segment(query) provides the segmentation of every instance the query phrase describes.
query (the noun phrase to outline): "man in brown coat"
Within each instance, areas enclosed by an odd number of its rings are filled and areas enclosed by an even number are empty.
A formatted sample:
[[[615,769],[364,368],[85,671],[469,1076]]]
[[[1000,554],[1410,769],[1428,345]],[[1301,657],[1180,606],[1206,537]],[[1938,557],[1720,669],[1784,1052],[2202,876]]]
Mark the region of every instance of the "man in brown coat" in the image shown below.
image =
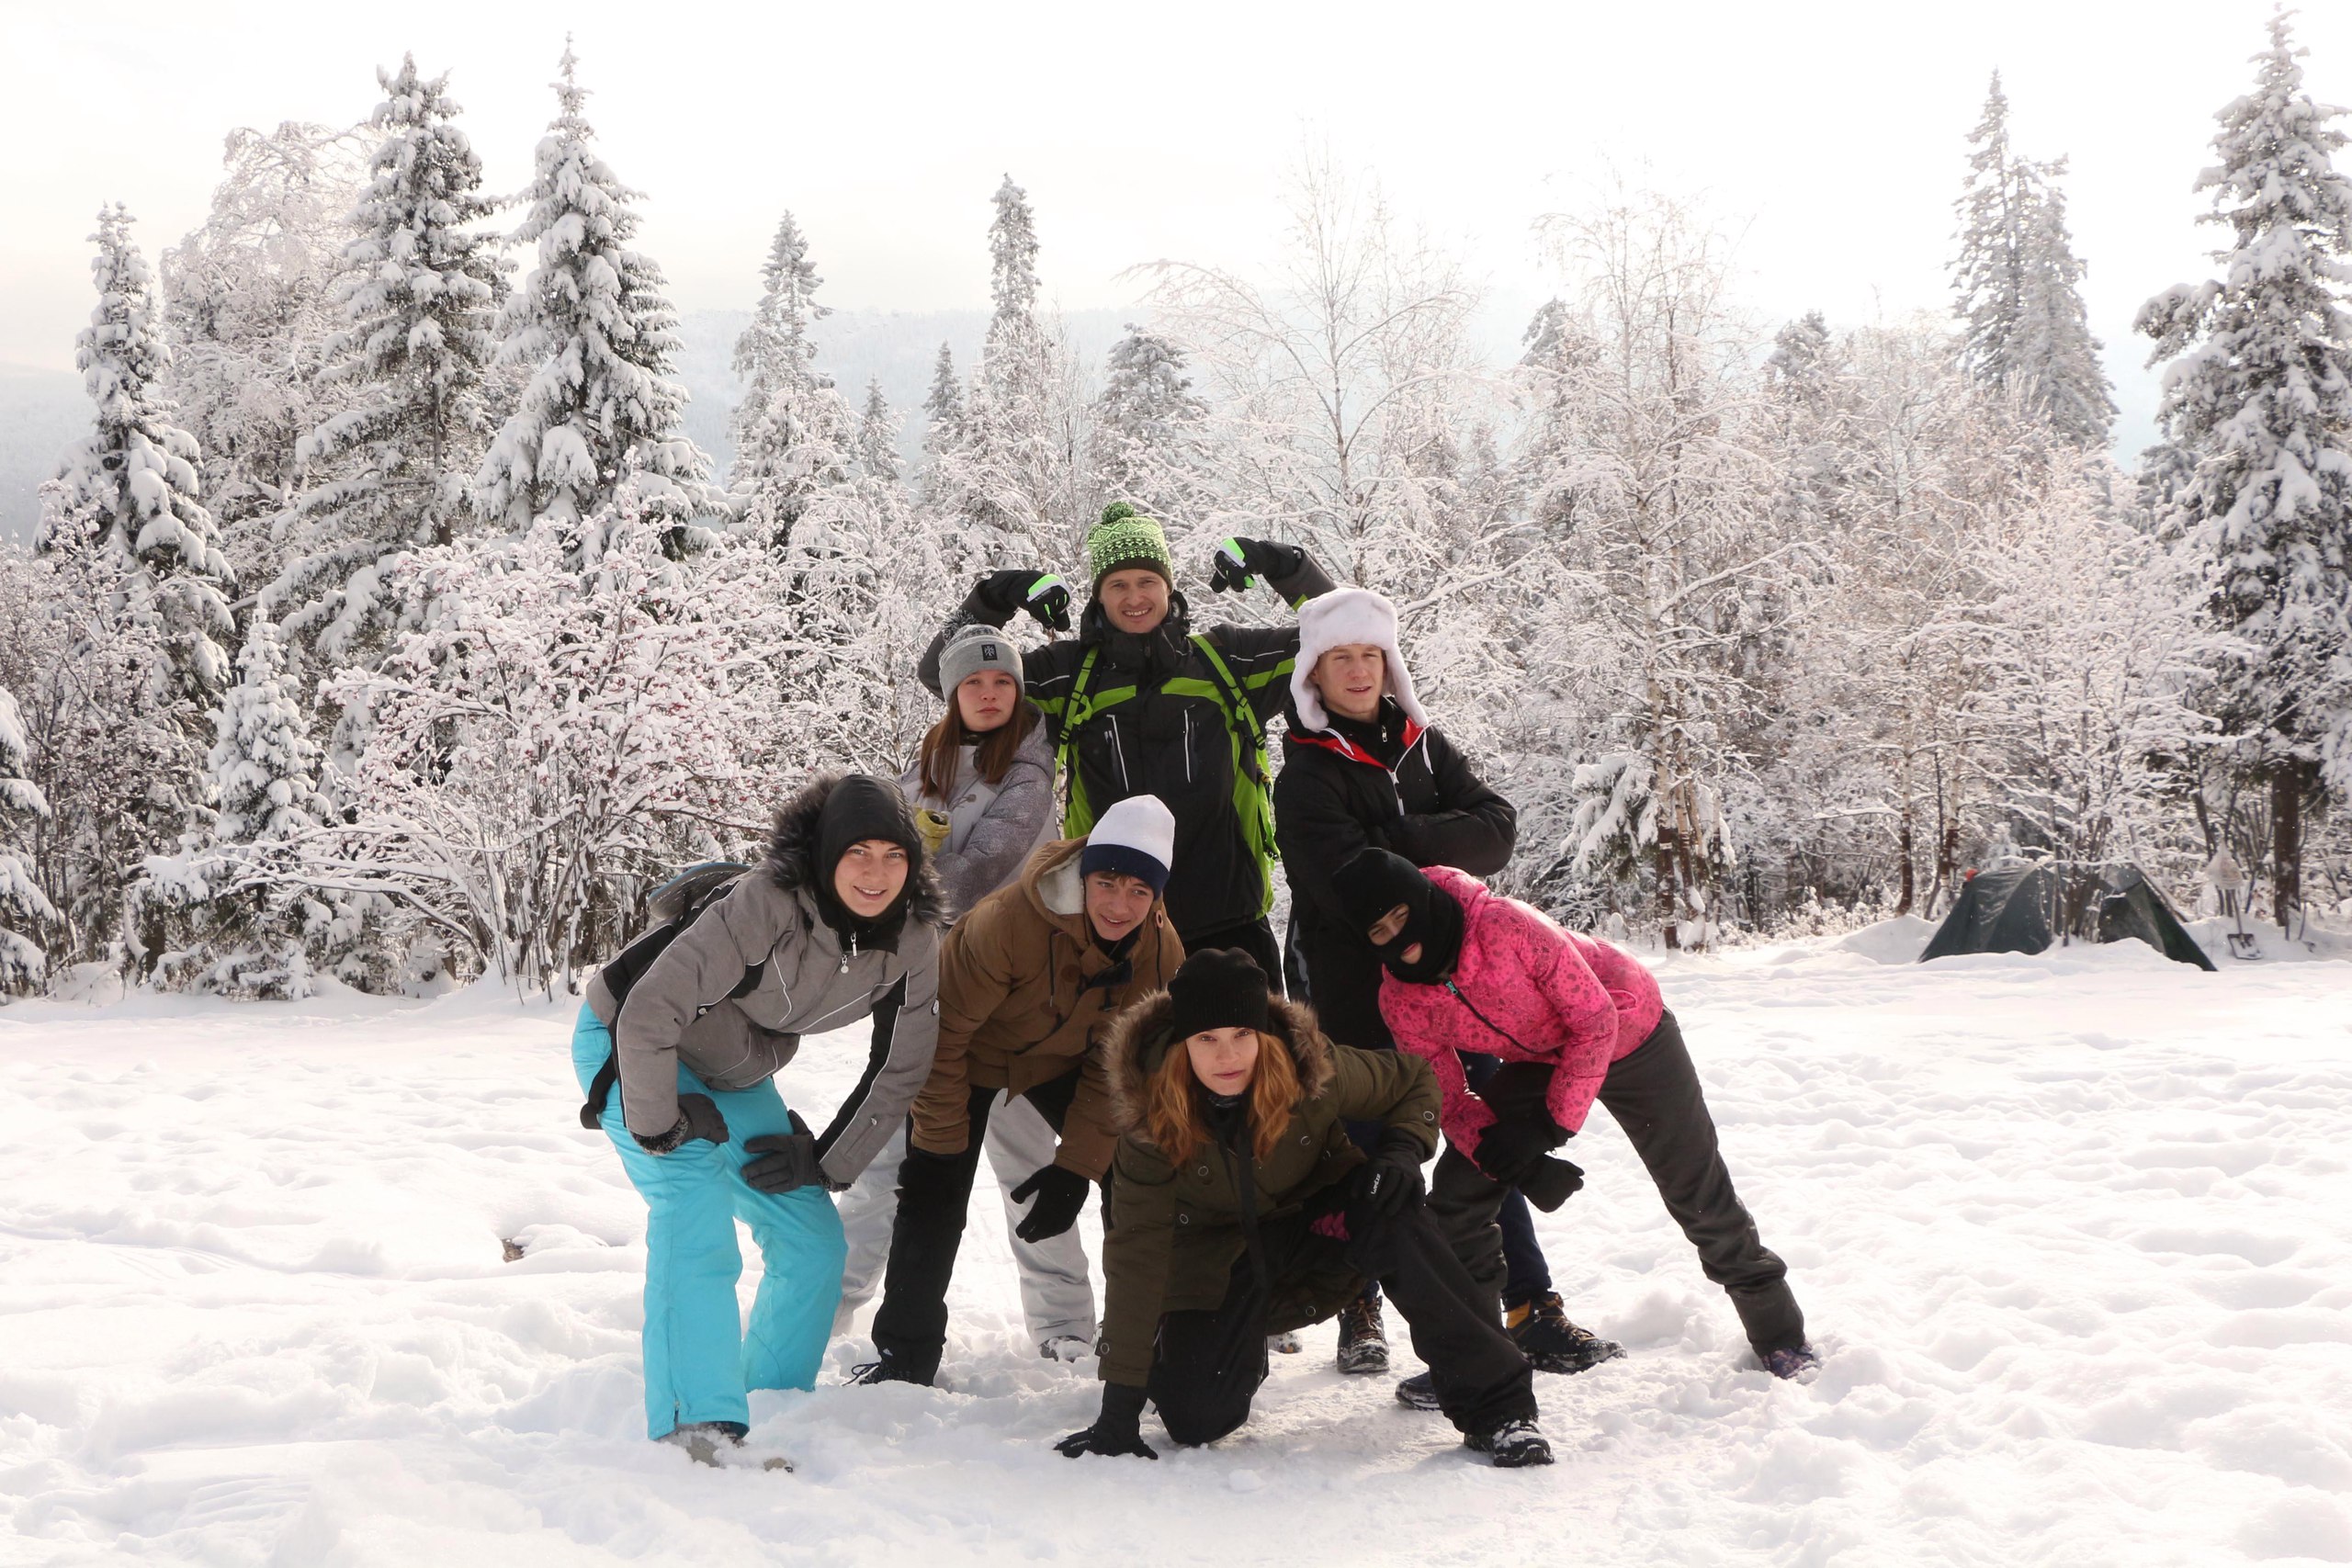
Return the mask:
[[[945,1302],[990,1106],[1000,1089],[1027,1100],[1057,1132],[1056,1159],[1011,1190],[1012,1200],[1031,1203],[1015,1234],[1029,1241],[1059,1235],[1074,1224],[1091,1190],[1107,1174],[1118,1136],[1098,1038],[1108,1021],[1133,999],[1166,986],[1184,956],[1160,900],[1173,857],[1174,818],[1155,796],[1136,795],[1106,809],[1086,839],[1045,845],[1033,854],[1018,880],[984,898],[949,933],[941,953],[939,1040],[930,1077],[915,1102],[880,1306],[872,1324],[878,1359],[859,1371],[858,1381],[932,1382],[944,1348],[947,1321]]]

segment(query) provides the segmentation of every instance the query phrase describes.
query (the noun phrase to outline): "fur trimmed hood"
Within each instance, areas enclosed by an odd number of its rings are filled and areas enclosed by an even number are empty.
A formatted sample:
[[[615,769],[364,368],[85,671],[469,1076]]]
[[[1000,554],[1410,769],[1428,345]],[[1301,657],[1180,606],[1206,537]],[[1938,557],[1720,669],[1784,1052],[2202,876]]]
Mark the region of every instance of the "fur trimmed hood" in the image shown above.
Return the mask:
[[[823,908],[832,902],[818,896],[820,871],[814,864],[820,819],[825,804],[844,774],[820,774],[793,795],[775,813],[761,870],[778,886],[787,891],[806,890]],[[901,916],[934,927],[944,927],[947,919],[946,903],[935,873],[922,851],[920,839],[911,834],[910,886]]]
[[[1112,1100],[1113,1122],[1118,1133],[1141,1134],[1148,1082],[1171,1043],[1169,1032],[1173,1002],[1164,987],[1140,998],[1113,1021],[1103,1040],[1102,1051]],[[1335,1072],[1329,1040],[1322,1032],[1311,1009],[1276,995],[1269,997],[1268,1032],[1286,1042],[1306,1100],[1318,1099],[1330,1085]]]

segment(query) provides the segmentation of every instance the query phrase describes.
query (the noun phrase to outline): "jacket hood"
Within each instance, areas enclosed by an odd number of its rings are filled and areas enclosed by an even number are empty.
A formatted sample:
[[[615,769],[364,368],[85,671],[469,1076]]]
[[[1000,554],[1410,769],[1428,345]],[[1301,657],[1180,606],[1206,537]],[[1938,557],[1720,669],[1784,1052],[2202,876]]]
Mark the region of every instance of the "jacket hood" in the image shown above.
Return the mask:
[[[761,871],[785,891],[806,891],[821,910],[833,902],[819,895],[820,870],[816,865],[819,820],[825,805],[843,775],[825,773],[811,780],[778,808],[773,823]],[[945,924],[945,900],[933,869],[917,847],[902,916],[934,927]]]
[[[1173,1001],[1164,988],[1141,997],[1113,1021],[1103,1041],[1104,1061],[1111,1091],[1113,1124],[1120,1133],[1141,1133],[1148,1084],[1171,1043],[1170,1030]],[[1311,1009],[1279,996],[1269,996],[1268,1031],[1286,1043],[1306,1100],[1317,1099],[1330,1084],[1334,1071],[1329,1038],[1322,1032]]]

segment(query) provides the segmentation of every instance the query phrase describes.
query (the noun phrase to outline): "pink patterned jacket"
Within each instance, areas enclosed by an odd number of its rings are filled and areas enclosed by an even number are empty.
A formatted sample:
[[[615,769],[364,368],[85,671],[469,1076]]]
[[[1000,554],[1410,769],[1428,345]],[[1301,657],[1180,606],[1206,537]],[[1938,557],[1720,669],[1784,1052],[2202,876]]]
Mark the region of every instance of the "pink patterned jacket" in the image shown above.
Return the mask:
[[[1400,1047],[1430,1062],[1443,1092],[1442,1126],[1452,1143],[1468,1156],[1495,1115],[1469,1089],[1456,1051],[1466,1050],[1510,1060],[1557,1063],[1546,1100],[1554,1122],[1571,1133],[1581,1129],[1611,1065],[1640,1045],[1658,1025],[1663,1006],[1657,981],[1636,960],[1604,942],[1566,931],[1528,905],[1489,894],[1477,880],[1455,869],[1440,866],[1424,869],[1433,886],[1463,905],[1465,932],[1452,980],[1436,986],[1408,983],[1384,972],[1379,996],[1381,1012]]]

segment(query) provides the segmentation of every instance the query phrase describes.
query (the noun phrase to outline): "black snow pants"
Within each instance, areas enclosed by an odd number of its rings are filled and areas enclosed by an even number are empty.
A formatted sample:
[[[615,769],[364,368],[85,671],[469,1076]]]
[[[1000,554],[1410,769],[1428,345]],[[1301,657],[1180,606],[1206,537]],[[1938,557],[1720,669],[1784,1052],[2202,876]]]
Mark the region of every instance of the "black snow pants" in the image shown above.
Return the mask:
[[[882,1298],[871,1327],[876,1350],[896,1367],[925,1383],[934,1376],[944,1349],[948,1316],[945,1300],[965,1226],[972,1188],[982,1152],[990,1108],[1001,1089],[975,1086],[969,1090],[967,1143],[962,1153],[942,1156],[909,1145],[902,1164]],[[1081,1078],[1076,1064],[1069,1073],[1033,1088],[1023,1097],[1059,1134]]]
[[[1726,1292],[1758,1356],[1804,1344],[1804,1316],[1786,1280],[1786,1264],[1760,1242],[1757,1227],[1735,1191],[1697,1075],[1673,1014],[1666,1010],[1649,1038],[1611,1066],[1599,1096],[1645,1166],[1670,1214],[1698,1252],[1705,1276]],[[1509,1189],[1494,1181],[1449,1144],[1433,1171],[1427,1205],[1479,1289],[1489,1311],[1498,1313],[1506,1268],[1498,1213]],[[1504,1075],[1523,1064],[1506,1064]]]
[[[1269,1373],[1267,1301],[1289,1279],[1329,1271],[1335,1256],[1361,1273],[1368,1263],[1409,1326],[1414,1351],[1429,1367],[1441,1407],[1459,1431],[1488,1431],[1509,1419],[1532,1419],[1537,1412],[1529,1362],[1478,1300],[1476,1288],[1426,1209],[1418,1205],[1371,1233],[1342,1241],[1318,1233],[1304,1214],[1266,1221],[1258,1231],[1268,1285],[1261,1290],[1248,1253],[1236,1260],[1224,1303],[1213,1310],[1170,1311],[1161,1317],[1147,1389],[1171,1439],[1186,1445],[1212,1443],[1245,1423],[1255,1393]]]

